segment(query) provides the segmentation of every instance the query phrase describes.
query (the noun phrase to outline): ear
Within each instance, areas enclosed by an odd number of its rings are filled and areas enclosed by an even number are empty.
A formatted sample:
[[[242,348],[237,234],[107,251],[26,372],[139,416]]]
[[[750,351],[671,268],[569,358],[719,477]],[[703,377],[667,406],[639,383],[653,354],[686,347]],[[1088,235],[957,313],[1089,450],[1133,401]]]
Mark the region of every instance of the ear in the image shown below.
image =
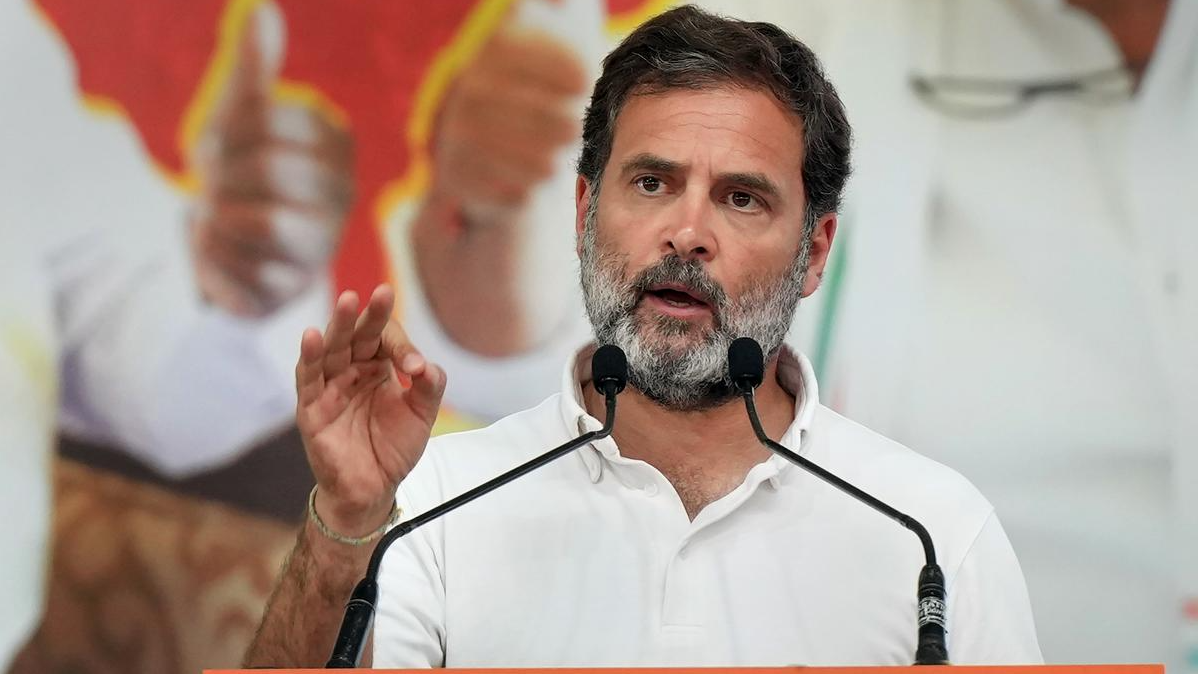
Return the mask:
[[[807,298],[819,287],[829,256],[830,251],[837,228],[837,214],[833,212],[820,217],[816,224],[812,236],[808,269],[800,297]]]
[[[576,221],[575,225],[576,233],[576,252],[581,257],[586,214],[590,193],[590,185],[586,179],[580,174],[576,177],[576,192],[575,196],[576,206]]]

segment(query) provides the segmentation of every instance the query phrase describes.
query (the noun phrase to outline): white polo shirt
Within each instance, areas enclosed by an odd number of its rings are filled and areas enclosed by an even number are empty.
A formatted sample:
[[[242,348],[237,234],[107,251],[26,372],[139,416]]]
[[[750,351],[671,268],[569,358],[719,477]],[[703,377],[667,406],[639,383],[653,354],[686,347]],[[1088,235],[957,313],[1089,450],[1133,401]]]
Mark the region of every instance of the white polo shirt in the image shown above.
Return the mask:
[[[912,662],[916,633],[916,581],[924,556],[915,535],[775,455],[752,468],[742,484],[689,520],[671,483],[651,465],[622,457],[612,438],[588,445],[399,540],[389,552],[381,568],[381,596],[374,637],[376,667],[430,667],[904,665]],[[778,371],[781,384],[796,397],[795,419],[780,442],[924,523],[931,533],[949,585],[949,656],[959,664],[1037,663],[1041,661],[1022,572],[991,505],[960,475],[820,406],[813,372],[805,357],[784,350]],[[399,499],[410,517],[601,424],[583,408],[580,383],[589,379],[589,348],[566,367],[562,391],[535,408],[509,416],[485,429],[434,438],[415,470],[401,485]]]

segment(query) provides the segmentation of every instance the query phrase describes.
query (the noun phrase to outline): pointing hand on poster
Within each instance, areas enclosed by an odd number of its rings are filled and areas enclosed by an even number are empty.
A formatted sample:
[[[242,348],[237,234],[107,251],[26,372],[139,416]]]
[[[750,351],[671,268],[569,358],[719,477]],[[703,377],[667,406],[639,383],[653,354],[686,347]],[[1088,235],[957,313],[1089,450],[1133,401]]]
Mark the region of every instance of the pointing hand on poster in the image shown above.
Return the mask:
[[[577,100],[585,91],[587,74],[574,51],[545,33],[509,26],[498,31],[461,72],[447,94],[439,116],[433,145],[434,165],[432,188],[435,194],[458,203],[468,223],[495,219],[487,215],[517,208],[525,203],[533,189],[553,174],[555,153],[578,137]]]
[[[509,23],[499,28],[454,79],[440,109],[430,149],[433,159],[432,180],[421,211],[412,227],[412,244],[421,285],[441,329],[456,345],[481,356],[499,358],[529,350],[534,336],[521,288],[518,268],[528,212],[536,190],[555,174],[559,154],[579,135],[578,104],[588,81],[585,67],[573,49],[540,30],[520,27],[511,16]]]
[[[276,6],[265,2],[250,15],[242,33],[235,59],[190,161],[200,187],[191,212],[191,240],[199,287],[206,300],[239,316],[267,315],[303,292],[325,269],[337,245],[353,196],[353,143],[349,131],[310,106],[277,100],[275,85],[284,54],[284,22]]]
[[[324,334],[312,327],[303,334],[300,358],[296,368],[297,422],[317,485],[315,509],[326,526],[343,536],[364,537],[386,520],[399,482],[415,467],[429,439],[447,379],[440,367],[428,362],[408,340],[400,324],[393,318],[394,292],[386,285],[377,287],[359,315],[359,297],[352,291],[343,292],[336,302],[333,315]]]

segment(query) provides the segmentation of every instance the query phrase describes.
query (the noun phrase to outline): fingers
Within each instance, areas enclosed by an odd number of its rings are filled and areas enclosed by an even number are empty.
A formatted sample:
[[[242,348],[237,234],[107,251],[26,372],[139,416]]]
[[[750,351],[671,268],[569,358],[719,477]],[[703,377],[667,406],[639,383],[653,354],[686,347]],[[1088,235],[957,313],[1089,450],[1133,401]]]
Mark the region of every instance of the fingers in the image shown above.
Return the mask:
[[[323,268],[335,250],[339,219],[333,214],[259,202],[229,202],[217,204],[210,208],[201,203],[197,205],[192,220],[195,242],[198,254],[223,253],[236,258],[248,265],[265,260],[277,260],[291,262],[303,267],[315,270]]]
[[[267,144],[306,151],[320,156],[339,166],[353,166],[353,137],[347,130],[336,125],[318,111],[300,104],[272,100],[270,105],[248,106],[238,114],[231,114],[214,126],[204,139],[204,156],[208,159],[229,159]]]
[[[197,258],[197,279],[206,300],[243,317],[268,315],[305,291],[333,255],[354,196],[352,137],[316,112],[303,106],[275,103],[269,93],[281,54],[282,20],[273,4],[266,3],[252,14],[245,29],[237,63],[217,112],[210,120],[192,159],[201,184],[193,215],[193,249]]]
[[[296,387],[298,404],[302,407],[309,405],[319,398],[325,383],[323,366],[324,346],[324,339],[320,332],[314,328],[308,328],[302,335],[300,347],[300,355],[296,368]]]
[[[525,82],[509,80],[505,78],[485,78],[481,75],[469,75],[456,82],[450,95],[456,99],[447,102],[445,118],[442,122],[446,131],[457,131],[460,124],[483,126],[485,131],[502,132],[511,134],[540,146],[546,144],[555,147],[577,138],[579,122],[569,105],[573,98],[537,88]]]
[[[268,92],[280,68],[284,51],[285,27],[281,13],[273,3],[267,2],[260,5],[249,14],[242,29],[237,50],[237,56],[225,86],[224,102],[232,102],[240,98],[262,96]]]
[[[411,379],[411,388],[407,391],[408,404],[415,412],[430,423],[435,419],[446,385],[447,377],[441,368],[429,362],[419,353],[411,352],[403,356],[397,370]]]
[[[578,136],[578,122],[572,106],[585,87],[585,73],[571,49],[539,34],[507,30],[492,37],[470,68],[465,69],[449,91],[438,122],[435,144],[434,190],[469,207],[517,207],[526,200],[532,189],[552,176],[557,152]]]
[[[252,205],[229,205],[211,214],[200,208],[192,223],[192,249],[195,259],[198,285],[208,301],[236,315],[259,316],[272,312],[309,288],[325,265],[335,243],[326,225],[293,211]]]
[[[240,276],[240,270],[231,269],[225,262],[214,260],[208,255],[202,255],[196,262],[196,284],[206,302],[235,316],[246,317],[260,317],[268,314],[273,308],[269,301],[256,285],[252,285]]]
[[[354,189],[353,174],[349,167],[334,164],[305,150],[281,146],[264,146],[252,152],[243,153],[202,171],[204,196],[208,201],[219,203],[225,201],[257,201],[287,204],[297,208],[327,211],[341,215],[347,211],[353,199]]]
[[[553,157],[560,145],[544,143],[544,137],[521,147],[511,142],[515,135],[504,130],[505,139],[501,140],[484,132],[486,124],[471,126],[451,135],[448,129],[436,149],[442,164],[468,167],[482,159],[495,165],[489,169],[505,169],[516,173],[507,179],[515,182],[542,181],[553,175]]]
[[[394,292],[389,286],[379,285],[372,294],[361,314],[357,315],[358,299],[356,293],[347,290],[338,297],[328,327],[323,336],[319,350],[310,344],[306,353],[321,360],[320,372],[326,382],[332,382],[351,369],[361,373],[367,367],[375,367],[380,362],[389,362],[398,373],[412,379],[414,389],[419,389],[422,396],[436,395],[439,401],[438,386],[444,387],[444,375],[435,366],[429,371],[425,360],[410,342],[399,323],[392,318],[394,306]],[[305,345],[309,338],[305,333]]]
[[[378,355],[391,361],[398,372],[407,375],[403,367],[404,358],[411,354],[420,354],[411,343],[401,325],[396,320],[390,320],[385,325],[380,336]]]
[[[395,293],[384,284],[375,289],[361,314],[357,315],[358,297],[348,290],[337,298],[328,327],[323,335],[315,329],[307,329],[301,338],[300,357],[296,367],[297,421],[304,437],[312,437],[348,413],[359,414],[363,405],[370,405],[370,414],[396,414],[404,406],[421,421],[431,427],[436,417],[446,387],[446,376],[442,369],[429,362],[411,345],[398,322],[391,317]]]
[[[325,352],[323,370],[326,380],[334,378],[350,366],[352,359],[351,347],[359,302],[357,294],[351,291],[345,291],[337,298],[329,323],[324,335],[324,344]]]
[[[358,318],[355,328],[352,349],[352,360],[357,361],[375,358],[379,350],[382,333],[391,318],[394,306],[394,293],[387,285],[381,285],[374,290],[368,302],[366,308]]]
[[[515,29],[509,29],[496,34],[488,44],[483,55],[478,61],[479,66],[506,73],[511,79],[533,83],[542,88],[565,95],[579,95],[584,92],[586,84],[586,72],[575,51],[560,42],[539,32]]]
[[[526,168],[517,164],[509,157],[472,152],[467,148],[454,143],[447,143],[438,150],[439,161],[437,171],[436,187],[441,193],[464,203],[496,204],[506,206],[516,206],[524,201],[537,183],[551,175],[548,171]]]
[[[393,376],[391,363],[383,361],[368,361],[370,362],[352,364],[334,378],[326,380],[320,391],[313,397],[309,397],[297,408],[297,419],[301,432],[309,434],[317,432],[344,414],[357,401],[360,405],[362,401],[360,394],[364,391],[377,387]]]

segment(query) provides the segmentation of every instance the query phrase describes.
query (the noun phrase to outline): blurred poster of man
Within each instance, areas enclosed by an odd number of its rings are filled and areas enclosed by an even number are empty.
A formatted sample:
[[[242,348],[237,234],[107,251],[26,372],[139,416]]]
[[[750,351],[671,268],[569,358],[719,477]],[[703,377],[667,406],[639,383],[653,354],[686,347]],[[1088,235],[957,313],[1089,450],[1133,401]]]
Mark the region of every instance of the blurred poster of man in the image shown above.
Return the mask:
[[[660,4],[636,0],[375,2],[329,11],[324,2],[239,0],[109,6],[43,0],[6,6],[3,82],[26,95],[5,106],[6,157],[4,182],[5,308],[0,365],[6,374],[3,400],[18,424],[9,494],[34,512],[16,536],[30,552],[47,548],[49,455],[56,420],[70,436],[69,461],[58,466],[50,613],[54,614],[18,666],[19,671],[117,666],[142,671],[185,671],[236,660],[286,543],[283,526],[256,513],[288,518],[300,512],[308,474],[288,429],[294,401],[290,383],[297,328],[326,314],[329,287],[367,287],[387,278],[401,282],[407,324],[437,337],[458,384],[446,399],[463,412],[442,415],[441,428],[453,428],[514,409],[552,389],[571,323],[555,310],[573,297],[573,285],[543,281],[572,257],[572,241],[563,239],[559,257],[545,256],[556,245],[535,227],[547,209],[571,207],[570,187],[554,188],[555,172],[571,177],[571,145],[588,66],[605,48],[604,14],[633,24]],[[5,620],[1,653],[7,658],[33,623],[42,595],[43,556],[34,553],[19,562],[22,593]],[[487,128],[493,107],[517,125]],[[539,126],[518,126],[522,115],[536,112]]]
[[[1198,191],[1198,3],[1183,0],[1128,3],[995,0],[976,2],[759,2],[726,3],[729,11],[777,22],[813,44],[843,94],[861,149],[842,222],[846,254],[830,268],[822,313],[806,327],[837,408],[961,470],[994,500],[1026,571],[1045,656],[1051,662],[1166,661],[1172,670],[1198,671],[1198,463],[1196,418],[1198,307],[1193,268],[1198,259]]]
[[[6,158],[0,173],[5,196],[0,201],[2,291],[0,295],[0,363],[4,373],[0,409],[6,434],[5,509],[14,514],[13,572],[4,574],[6,604],[0,619],[0,653],[4,667],[33,625],[42,604],[50,511],[50,449],[57,420],[71,433],[121,445],[163,473],[180,475],[217,466],[253,442],[288,425],[293,402],[287,386],[288,373],[268,339],[271,330],[289,330],[324,316],[327,290],[316,282],[336,239],[341,217],[335,210],[284,239],[267,218],[235,220],[224,212],[237,206],[237,198],[215,180],[240,170],[238,186],[269,192],[280,185],[268,170],[243,170],[246,163],[269,163],[280,133],[270,124],[244,123],[265,116],[256,91],[271,27],[258,24],[239,55],[244,78],[230,80],[212,122],[240,127],[206,132],[211,142],[238,143],[240,164],[230,156],[206,155],[192,207],[221,216],[185,217],[189,202],[167,187],[146,161],[131,130],[119,119],[95,119],[76,104],[69,61],[28,5],[8,2],[2,11],[5,90],[21,93],[6,99],[0,151]],[[310,246],[305,257],[281,250],[296,239],[326,241],[323,253]],[[253,262],[227,252],[238,244],[269,251]],[[318,170],[310,157],[293,164],[291,176],[310,174]],[[281,285],[269,267],[305,280]],[[223,279],[244,275],[235,292]],[[263,320],[251,323],[236,316],[250,313]]]

